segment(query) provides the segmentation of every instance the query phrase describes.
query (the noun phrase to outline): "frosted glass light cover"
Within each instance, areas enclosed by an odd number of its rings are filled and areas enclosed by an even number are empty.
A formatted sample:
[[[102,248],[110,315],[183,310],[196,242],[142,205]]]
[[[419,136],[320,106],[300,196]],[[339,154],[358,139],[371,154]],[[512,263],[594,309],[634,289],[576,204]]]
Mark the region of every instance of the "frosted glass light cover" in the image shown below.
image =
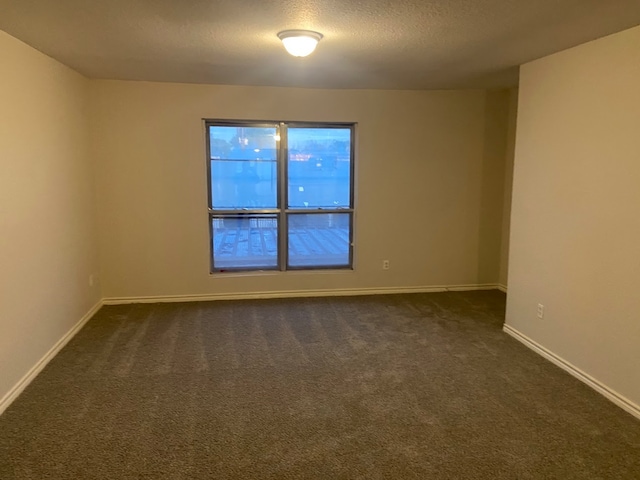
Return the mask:
[[[285,48],[291,55],[299,57],[306,57],[314,51],[322,35],[316,32],[293,30],[288,31],[279,32],[278,36],[282,41]]]

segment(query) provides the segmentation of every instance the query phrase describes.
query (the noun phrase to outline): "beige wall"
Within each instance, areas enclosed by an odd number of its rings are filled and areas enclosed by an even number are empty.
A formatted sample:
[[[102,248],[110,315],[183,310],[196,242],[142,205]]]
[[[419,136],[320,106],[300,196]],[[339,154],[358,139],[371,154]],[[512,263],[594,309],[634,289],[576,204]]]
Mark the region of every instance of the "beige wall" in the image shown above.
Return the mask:
[[[2,60],[0,79],[0,383],[0,399],[83,317],[100,298],[98,286],[89,287],[88,280],[90,274],[98,271],[97,251],[94,224],[94,197],[92,172],[88,155],[86,134],[88,81],[73,71],[0,31],[0,56]]]
[[[92,142],[97,169],[103,289],[105,297],[124,297],[251,292],[272,292],[309,289],[384,288],[497,283],[498,274],[504,156],[498,159],[495,152],[505,148],[498,128],[486,124],[495,108],[503,118],[506,114],[504,94],[495,96],[482,91],[451,91],[429,92],[321,90],[166,84],[138,82],[92,81]],[[206,170],[202,118],[358,122],[356,190],[355,267],[354,272],[233,274],[209,275]],[[390,271],[380,269],[383,258],[391,261]]]
[[[500,247],[499,276],[499,284],[503,287],[507,287],[508,283],[508,267],[510,224],[513,174],[515,150],[516,129],[518,102],[518,88],[509,89],[509,102],[507,124],[505,160],[504,171],[503,201],[502,222],[502,227]]]
[[[640,156],[640,71],[639,64],[640,26],[525,65],[521,69],[521,75],[511,229],[511,245],[507,315],[508,324],[636,404],[640,404]],[[536,317],[537,303],[545,305],[544,320]]]

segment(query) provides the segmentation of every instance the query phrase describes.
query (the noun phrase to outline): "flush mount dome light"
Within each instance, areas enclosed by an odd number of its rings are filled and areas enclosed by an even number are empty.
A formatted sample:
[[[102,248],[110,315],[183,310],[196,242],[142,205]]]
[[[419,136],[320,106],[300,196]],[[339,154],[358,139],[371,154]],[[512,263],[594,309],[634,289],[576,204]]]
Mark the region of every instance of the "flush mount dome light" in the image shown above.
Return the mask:
[[[318,43],[323,37],[323,35],[317,32],[304,30],[286,30],[278,33],[277,35],[283,43],[287,52],[294,56],[301,57],[306,57],[314,51]]]

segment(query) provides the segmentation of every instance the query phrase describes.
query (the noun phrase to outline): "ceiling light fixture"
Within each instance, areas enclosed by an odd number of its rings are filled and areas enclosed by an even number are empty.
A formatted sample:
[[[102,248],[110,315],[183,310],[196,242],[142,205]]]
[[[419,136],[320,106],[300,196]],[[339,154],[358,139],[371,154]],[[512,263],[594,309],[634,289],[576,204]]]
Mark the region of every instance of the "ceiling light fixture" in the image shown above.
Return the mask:
[[[314,51],[318,43],[323,37],[323,35],[317,32],[305,30],[286,30],[278,33],[277,36],[282,41],[287,52],[294,56],[301,57],[306,57]]]

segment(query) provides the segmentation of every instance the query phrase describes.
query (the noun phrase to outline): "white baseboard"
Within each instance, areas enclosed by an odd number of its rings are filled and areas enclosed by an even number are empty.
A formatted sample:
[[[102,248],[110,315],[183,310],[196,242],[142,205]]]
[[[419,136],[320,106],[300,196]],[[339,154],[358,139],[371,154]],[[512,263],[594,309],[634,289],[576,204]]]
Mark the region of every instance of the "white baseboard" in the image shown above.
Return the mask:
[[[481,284],[479,285],[460,285],[438,286],[375,288],[345,289],[297,290],[261,292],[241,292],[214,294],[180,295],[131,297],[112,297],[103,299],[103,305],[114,305],[134,303],[160,303],[226,300],[255,299],[282,298],[311,297],[372,295],[408,293],[424,293],[454,291],[492,290],[499,288],[497,284]]]
[[[509,325],[505,324],[503,327],[503,331],[522,343],[529,348],[569,373],[573,376],[601,394],[609,400],[640,420],[640,406],[630,400],[602,383],[588,374],[557,355]]]
[[[501,284],[497,284],[497,289],[505,293],[507,293],[507,285]]]
[[[9,390],[0,401],[0,416],[9,406],[22,392],[55,356],[76,334],[92,317],[100,308],[103,304],[102,301],[98,301],[52,348],[26,373],[14,387]]]

